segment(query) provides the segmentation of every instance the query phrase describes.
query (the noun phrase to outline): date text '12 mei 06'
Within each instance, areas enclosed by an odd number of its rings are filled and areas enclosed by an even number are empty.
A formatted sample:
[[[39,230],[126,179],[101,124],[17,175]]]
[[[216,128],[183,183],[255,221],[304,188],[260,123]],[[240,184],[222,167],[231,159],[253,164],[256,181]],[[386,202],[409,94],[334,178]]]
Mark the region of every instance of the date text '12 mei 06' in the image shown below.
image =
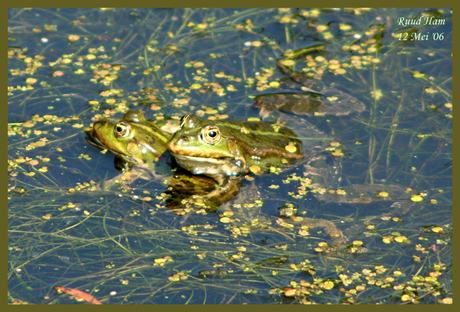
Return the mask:
[[[403,33],[399,33],[399,37],[398,40],[401,41],[426,41],[430,39],[431,38],[432,40],[439,41],[444,39],[444,33],[432,32],[430,37],[430,32],[423,33],[417,32],[401,32]]]

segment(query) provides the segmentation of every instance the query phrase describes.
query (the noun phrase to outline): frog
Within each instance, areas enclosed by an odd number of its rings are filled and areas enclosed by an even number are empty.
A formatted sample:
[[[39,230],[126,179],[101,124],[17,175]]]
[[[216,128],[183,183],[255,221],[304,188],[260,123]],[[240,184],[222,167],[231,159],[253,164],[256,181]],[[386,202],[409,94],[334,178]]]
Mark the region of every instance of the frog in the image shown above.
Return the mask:
[[[170,137],[170,134],[162,130],[159,125],[151,121],[147,121],[142,113],[134,110],[128,112],[121,118],[107,118],[94,122],[90,137],[94,144],[108,149],[115,154],[118,162],[127,164],[127,166],[148,164],[146,166],[153,166],[167,150],[166,144]]]
[[[289,128],[279,124],[257,121],[222,121],[202,120],[194,114],[186,114],[181,119],[180,123],[181,129],[173,134],[167,144],[168,151],[173,155],[180,166],[197,175],[201,174],[213,178],[219,185],[223,186],[230,180],[246,174],[251,170],[258,172],[267,172],[274,166],[290,167],[297,161],[307,157],[302,150],[302,143],[294,132]]]

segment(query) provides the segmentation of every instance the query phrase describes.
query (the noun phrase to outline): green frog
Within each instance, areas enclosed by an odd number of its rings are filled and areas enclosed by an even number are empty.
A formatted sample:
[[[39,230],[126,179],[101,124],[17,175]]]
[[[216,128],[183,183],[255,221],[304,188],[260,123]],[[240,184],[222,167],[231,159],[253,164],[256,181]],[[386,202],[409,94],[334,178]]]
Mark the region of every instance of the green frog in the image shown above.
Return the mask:
[[[171,137],[167,145],[168,149],[175,158],[179,165],[193,173],[209,176],[221,185],[225,185],[232,177],[238,177],[252,171],[256,173],[269,172],[273,166],[290,167],[297,161],[307,157],[302,150],[302,143],[292,130],[282,125],[267,122],[253,121],[222,121],[200,120],[194,113],[183,116],[180,123],[181,129]]]
[[[170,134],[162,130],[159,125],[151,121],[147,121],[142,113],[137,111],[129,111],[121,118],[111,118],[98,121],[93,124],[91,135],[96,144],[108,149],[116,155],[118,161],[131,165],[135,164],[140,165],[146,164],[152,167],[166,151],[166,144],[170,137]]]

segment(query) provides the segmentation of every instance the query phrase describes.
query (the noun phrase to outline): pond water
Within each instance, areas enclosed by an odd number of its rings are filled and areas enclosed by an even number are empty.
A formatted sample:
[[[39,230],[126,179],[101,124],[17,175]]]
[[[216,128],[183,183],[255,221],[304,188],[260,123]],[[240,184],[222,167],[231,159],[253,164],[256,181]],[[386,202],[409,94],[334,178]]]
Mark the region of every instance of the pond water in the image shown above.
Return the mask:
[[[74,297],[56,292],[55,286],[84,291],[105,304],[345,304],[450,303],[452,299],[452,11],[448,9],[81,9],[8,9],[8,277],[9,303],[76,304]],[[148,120],[194,113],[202,119],[244,120],[259,117],[259,109],[253,105],[256,96],[303,89],[276,65],[280,59],[304,79],[364,103],[365,110],[342,115],[291,116],[293,130],[301,130],[307,123],[341,146],[336,160],[342,168],[339,189],[356,186],[356,195],[370,191],[371,202],[338,200],[336,194],[320,195],[303,191],[303,166],[278,174],[251,177],[242,181],[243,187],[235,200],[222,204],[215,212],[190,206],[175,212],[166,206],[169,177],[141,179],[123,187],[106,189],[103,184],[120,176],[114,166],[114,155],[89,144],[86,133],[94,122],[105,117],[122,117],[129,109],[143,112]],[[340,230],[347,241],[337,249],[329,227]],[[385,192],[391,193],[397,188],[403,191],[398,200],[386,200]],[[280,210],[297,211],[293,217],[280,215]],[[308,227],[304,220],[317,220]]]

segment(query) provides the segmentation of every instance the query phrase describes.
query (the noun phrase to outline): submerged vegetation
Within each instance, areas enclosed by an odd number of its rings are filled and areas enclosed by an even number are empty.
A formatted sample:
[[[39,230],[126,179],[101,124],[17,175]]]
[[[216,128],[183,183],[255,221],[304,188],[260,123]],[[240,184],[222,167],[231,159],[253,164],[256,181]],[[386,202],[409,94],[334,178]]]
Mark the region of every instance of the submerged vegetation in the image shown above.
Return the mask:
[[[452,15],[449,10],[399,9],[8,9],[8,299],[10,304],[70,304],[79,301],[108,304],[277,304],[363,304],[452,303]],[[167,207],[169,177],[142,179],[126,184],[113,166],[113,155],[90,145],[85,134],[101,118],[120,117],[129,110],[143,111],[148,119],[177,119],[190,112],[203,119],[241,120],[260,118],[256,98],[272,102],[271,94],[299,92],[334,92],[322,98],[329,103],[337,102],[336,96],[344,94],[365,104],[365,111],[351,114],[295,116],[292,128],[301,128],[305,119],[335,140],[325,151],[340,159],[343,169],[339,189],[315,189],[299,168],[292,172],[248,177],[235,201],[223,205],[214,213],[195,203],[174,211]],[[378,191],[366,196],[358,189],[359,200],[344,202],[337,199],[351,185],[378,185]],[[420,17],[437,22],[429,25],[398,25],[400,16],[412,21]],[[348,239],[343,248],[337,248],[331,228],[338,229]],[[302,86],[277,67],[277,61],[304,79]],[[396,202],[390,200],[397,186],[407,198]],[[428,32],[439,36],[421,40]]]

